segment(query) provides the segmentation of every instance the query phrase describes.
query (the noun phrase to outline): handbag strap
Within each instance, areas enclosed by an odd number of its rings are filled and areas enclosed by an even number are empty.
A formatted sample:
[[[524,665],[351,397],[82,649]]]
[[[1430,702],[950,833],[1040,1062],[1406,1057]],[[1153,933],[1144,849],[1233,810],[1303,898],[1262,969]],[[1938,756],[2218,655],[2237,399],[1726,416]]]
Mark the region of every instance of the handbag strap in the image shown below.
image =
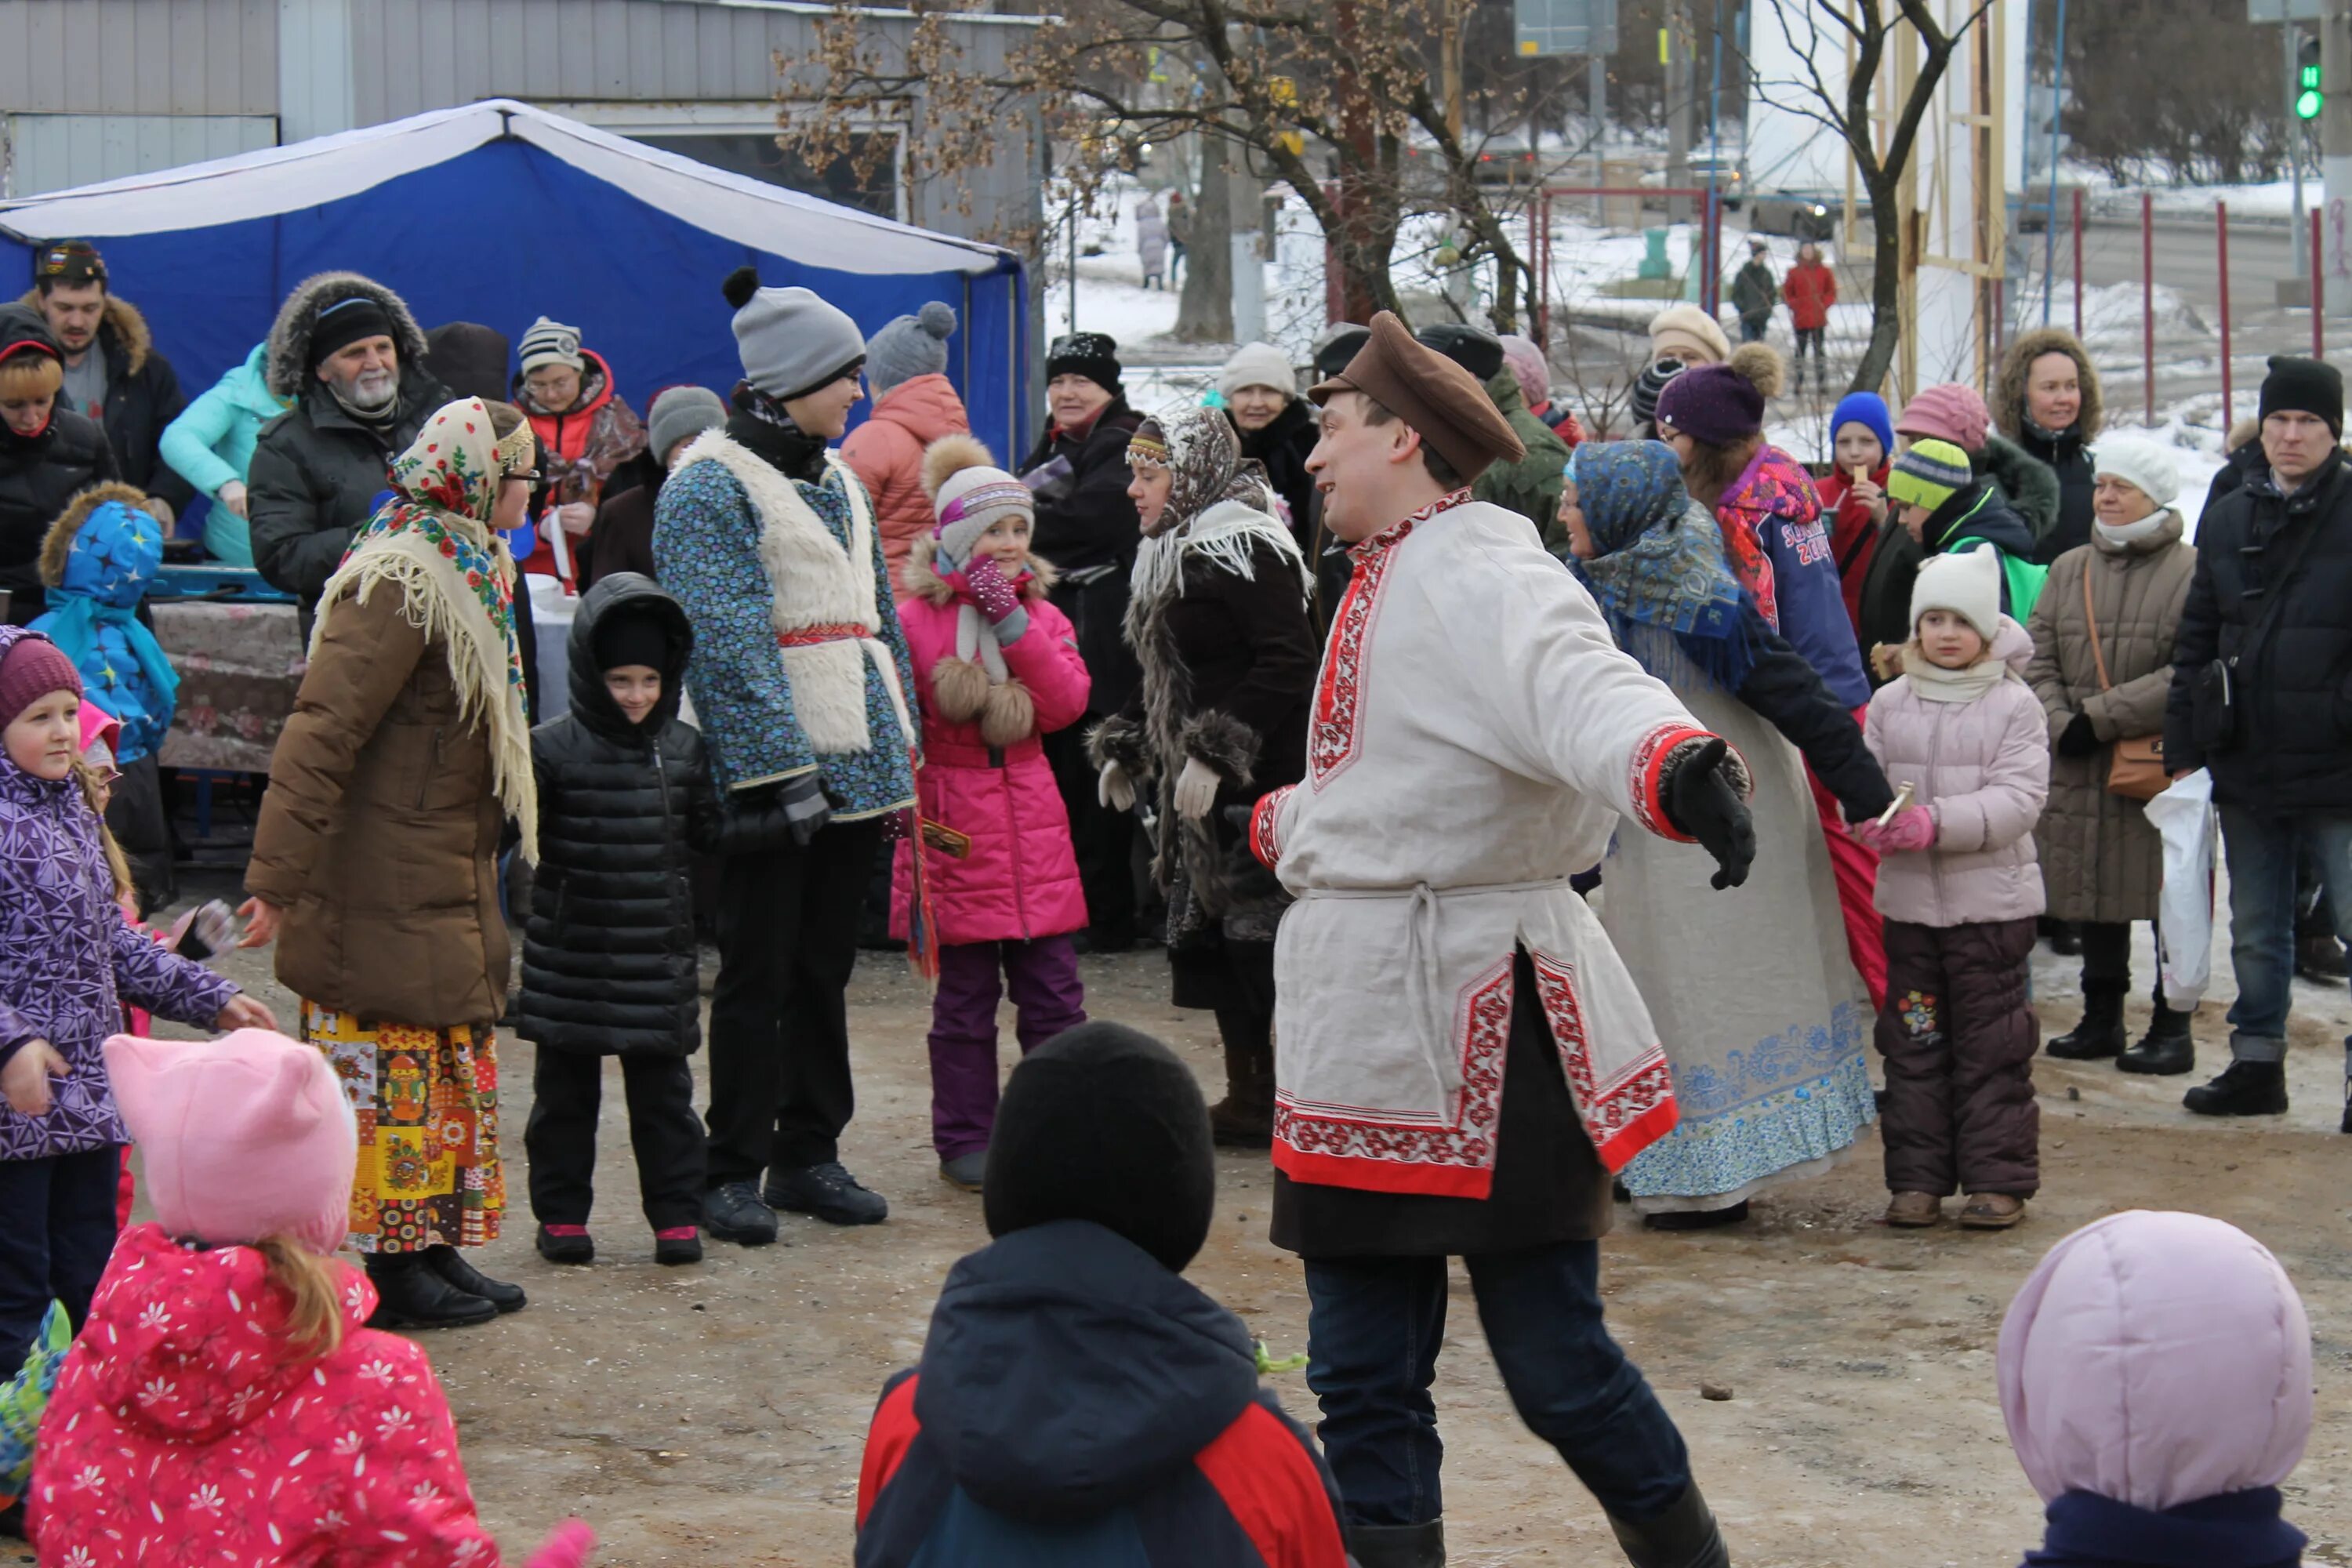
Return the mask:
[[[2094,606],[2090,562],[2085,560],[2083,574],[2084,599],[2090,635],[2091,646],[2096,666],[2102,691],[2112,690],[2112,684],[2105,660]]]

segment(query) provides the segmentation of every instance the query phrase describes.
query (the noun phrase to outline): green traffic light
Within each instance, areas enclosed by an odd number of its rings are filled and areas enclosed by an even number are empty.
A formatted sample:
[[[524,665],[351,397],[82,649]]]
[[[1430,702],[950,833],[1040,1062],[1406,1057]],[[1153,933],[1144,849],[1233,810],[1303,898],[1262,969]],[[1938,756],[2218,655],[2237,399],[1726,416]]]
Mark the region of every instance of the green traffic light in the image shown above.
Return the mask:
[[[2309,121],[2316,119],[2321,113],[2323,102],[2322,93],[2315,88],[2305,88],[2298,94],[2294,101],[2294,111],[2299,120]]]

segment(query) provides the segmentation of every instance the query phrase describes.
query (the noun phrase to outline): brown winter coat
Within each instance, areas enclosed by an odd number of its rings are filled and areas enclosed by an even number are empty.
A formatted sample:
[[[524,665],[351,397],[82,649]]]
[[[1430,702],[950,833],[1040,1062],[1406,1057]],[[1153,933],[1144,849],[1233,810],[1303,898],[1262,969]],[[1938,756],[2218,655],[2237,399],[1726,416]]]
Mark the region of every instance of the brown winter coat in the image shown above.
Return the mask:
[[[2049,796],[2036,833],[2051,917],[2110,924],[2156,918],[2161,882],[2161,844],[2140,803],[2105,789],[2114,741],[2161,733],[2172,672],[2173,647],[2196,560],[2177,511],[2164,528],[2147,540],[2116,547],[2099,540],[2065,552],[2053,565],[2031,617],[2033,653],[2026,676],[2045,711],[2053,747],[2077,711],[2088,714],[2102,747],[2087,757],[2053,756]],[[2083,583],[2089,573],[2101,643],[2114,689],[2102,692],[2084,610]]]
[[[402,595],[387,583],[374,587],[364,605],[348,594],[325,609],[323,632],[276,750],[247,875],[247,890],[284,910],[276,976],[300,997],[371,1020],[435,1027],[488,1026],[501,1011],[509,963],[509,938],[499,913],[495,864],[503,824],[485,725],[461,722],[446,650],[407,622]]]

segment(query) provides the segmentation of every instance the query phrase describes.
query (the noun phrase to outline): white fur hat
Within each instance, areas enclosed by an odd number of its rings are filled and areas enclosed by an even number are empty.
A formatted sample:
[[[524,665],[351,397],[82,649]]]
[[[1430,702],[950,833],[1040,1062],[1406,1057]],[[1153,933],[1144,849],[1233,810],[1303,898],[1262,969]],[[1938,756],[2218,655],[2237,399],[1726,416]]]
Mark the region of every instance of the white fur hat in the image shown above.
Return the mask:
[[[1910,621],[1915,631],[1921,617],[1931,608],[1959,614],[1990,644],[1995,637],[2000,618],[2001,568],[1998,553],[1990,544],[1981,544],[1972,550],[1932,555],[1919,567],[1911,598]]]
[[[2099,441],[2092,452],[2096,475],[2125,480],[2146,493],[2158,509],[2171,506],[2179,495],[2179,474],[2171,454],[2152,441],[2130,437],[2111,437]]]

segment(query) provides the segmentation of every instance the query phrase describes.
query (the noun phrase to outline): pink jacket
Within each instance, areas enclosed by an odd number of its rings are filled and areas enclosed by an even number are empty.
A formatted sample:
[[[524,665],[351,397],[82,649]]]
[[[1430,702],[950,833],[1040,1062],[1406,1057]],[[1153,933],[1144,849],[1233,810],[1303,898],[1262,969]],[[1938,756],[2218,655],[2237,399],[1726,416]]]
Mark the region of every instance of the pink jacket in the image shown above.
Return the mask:
[[[840,448],[841,456],[860,479],[873,500],[889,571],[897,581],[915,540],[931,535],[936,521],[933,506],[920,481],[925,447],[949,435],[969,433],[968,415],[951,383],[944,374],[924,374],[897,385],[877,399],[868,418],[846,437]]]
[[[373,1568],[492,1568],[499,1547],[477,1519],[446,1397],[421,1347],[396,1336],[362,1327],[376,1298],[363,1276],[342,1266],[344,1335],[339,1349],[316,1361],[289,1354],[281,1337],[286,1304],[258,1251],[240,1246],[201,1251],[177,1244],[152,1223],[130,1229],[119,1241],[43,1421],[28,1505],[31,1537],[43,1563],[98,1568],[172,1563],[370,1565]]]
[[[1932,810],[1937,826],[1935,847],[1925,853],[1889,853],[1881,859],[1874,901],[1885,917],[1934,927],[1997,922],[2039,915],[2046,906],[2032,831],[2047,796],[2050,759],[2045,717],[2018,669],[2032,647],[2022,628],[2004,616],[1992,652],[2009,667],[2001,679],[1973,702],[1930,701],[1915,688],[1911,676],[1901,676],[1872,696],[1864,727],[1865,741],[1892,786],[1913,785],[1914,804]]]
[[[1067,618],[1045,599],[1049,570],[1033,558],[1021,585],[1030,619],[1026,632],[1003,651],[1013,679],[1003,689],[1032,710],[1024,735],[1000,747],[986,742],[980,720],[950,721],[939,713],[938,682],[941,664],[953,661],[961,575],[942,579],[932,563],[932,540],[919,540],[899,581],[908,595],[898,605],[916,673],[924,757],[916,779],[922,817],[971,837],[970,855],[959,860],[932,847],[924,851],[934,916],[943,945],[1032,939],[1073,931],[1088,924],[1066,809],[1039,737],[1074,723],[1085,713],[1091,683]],[[906,936],[910,887],[909,845],[899,843],[894,866],[892,931]]]

